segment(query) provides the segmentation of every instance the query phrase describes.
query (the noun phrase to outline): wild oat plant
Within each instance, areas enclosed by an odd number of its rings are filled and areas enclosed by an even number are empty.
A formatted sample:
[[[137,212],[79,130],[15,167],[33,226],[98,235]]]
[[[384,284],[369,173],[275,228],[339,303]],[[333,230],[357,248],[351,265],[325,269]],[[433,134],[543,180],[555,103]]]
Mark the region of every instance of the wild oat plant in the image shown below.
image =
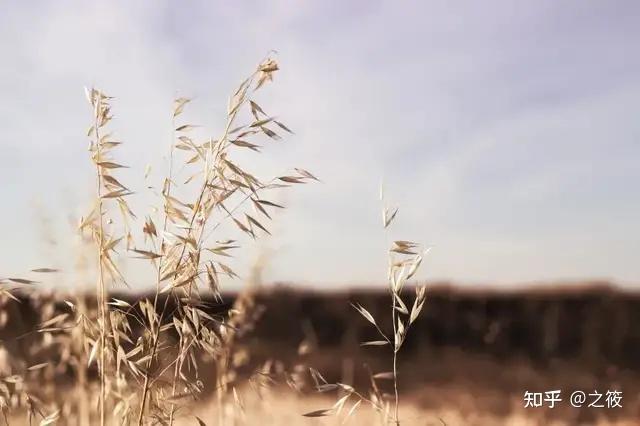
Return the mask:
[[[299,168],[264,181],[233,159],[233,154],[239,150],[261,151],[264,142],[279,142],[283,133],[293,133],[286,125],[266,113],[256,101],[255,94],[271,81],[279,68],[274,58],[267,58],[242,82],[229,99],[224,127],[219,136],[200,140],[193,135],[196,126],[182,119],[191,99],[175,99],[171,113],[173,124],[167,176],[161,184],[159,214],[137,219],[128,202],[133,192],[117,173],[126,166],[117,159],[116,152],[121,143],[111,134],[113,98],[96,88],[84,90],[93,115],[88,131],[90,156],[96,172],[95,201],[89,213],[80,220],[79,233],[93,244],[96,271],[95,306],[86,306],[82,297],[67,297],[63,314],[54,315],[55,308],[36,331],[47,337],[47,344],[68,355],[56,360],[57,365],[69,365],[78,387],[78,402],[53,402],[47,407],[28,394],[20,375],[0,376],[0,408],[4,414],[11,408],[29,408],[30,421],[39,418],[44,425],[60,421],[72,424],[154,424],[173,425],[178,417],[186,414],[186,406],[205,389],[199,369],[203,359],[214,360],[219,409],[231,398],[240,407],[240,397],[234,384],[233,361],[236,336],[260,316],[250,293],[239,299],[229,316],[208,314],[202,292],[209,292],[221,302],[221,279],[238,276],[226,261],[240,245],[237,237],[222,234],[227,223],[252,239],[269,233],[268,222],[276,209],[284,208],[266,198],[274,190],[317,180],[310,172]],[[110,288],[117,283],[129,283],[120,265],[123,257],[140,259],[153,265],[154,296],[131,303],[109,297]],[[8,278],[0,280],[0,301],[13,297],[8,286],[34,284],[35,280]],[[25,373],[48,369],[47,362],[25,368]],[[191,176],[178,183],[177,166]],[[262,368],[262,377],[268,377],[271,366]],[[224,412],[221,408],[218,423],[223,423]],[[40,272],[56,272],[44,267]]]
[[[400,404],[398,388],[399,384],[397,364],[398,356],[410,328],[423,309],[426,298],[426,288],[423,284],[415,286],[415,296],[410,310],[403,292],[408,281],[414,277],[430,248],[426,248],[420,244],[405,240],[396,240],[391,242],[388,252],[388,273],[387,277],[390,299],[390,311],[393,335],[385,333],[374,316],[364,307],[359,304],[351,304],[375,329],[382,339],[364,342],[360,346],[382,346],[389,347],[391,352],[391,371],[370,373],[371,387],[367,397],[352,386],[344,383],[330,383],[315,369],[309,370],[318,392],[325,392],[338,390],[341,395],[331,408],[318,410],[303,414],[307,417],[319,417],[344,414],[344,421],[348,420],[364,402],[381,414],[384,423],[392,422],[400,426],[399,410]],[[380,199],[382,203],[382,224],[389,240],[388,231],[398,212],[398,208],[392,209],[387,205],[384,194],[384,189],[381,184]],[[393,394],[391,401],[382,393],[377,381],[391,381],[393,386]],[[345,411],[345,406],[351,401],[351,407]]]

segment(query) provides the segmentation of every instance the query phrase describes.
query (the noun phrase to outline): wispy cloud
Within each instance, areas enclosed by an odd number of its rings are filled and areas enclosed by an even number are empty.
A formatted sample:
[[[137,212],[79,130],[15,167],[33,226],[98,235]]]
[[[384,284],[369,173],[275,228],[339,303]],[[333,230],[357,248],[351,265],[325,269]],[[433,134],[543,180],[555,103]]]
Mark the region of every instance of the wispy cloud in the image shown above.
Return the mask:
[[[432,1],[409,7],[392,2],[325,2],[303,5],[287,1],[247,4],[192,2],[188,6],[164,2],[48,2],[7,6],[0,18],[0,93],[0,145],[2,190],[0,268],[14,273],[42,261],[29,251],[37,238],[28,204],[38,194],[56,207],[55,216],[66,217],[64,201],[82,202],[92,173],[86,161],[84,129],[88,117],[81,86],[96,84],[117,97],[115,130],[127,142],[121,154],[134,166],[128,177],[142,188],[142,170],[147,162],[156,162],[166,151],[170,124],[166,114],[172,98],[179,93],[198,96],[191,113],[195,121],[213,128],[220,125],[228,90],[271,49],[277,49],[283,70],[264,101],[297,131],[287,148],[273,147],[273,157],[258,165],[264,172],[299,164],[319,174],[325,183],[297,190],[286,200],[291,207],[280,220],[281,235],[269,243],[279,249],[268,278],[313,282],[382,281],[384,240],[379,230],[378,183],[383,176],[401,207],[400,233],[420,237],[437,247],[427,269],[429,276],[476,282],[511,282],[560,278],[609,277],[625,282],[640,282],[640,268],[631,253],[638,253],[640,201],[633,183],[640,181],[639,157],[640,58],[630,53],[640,37],[634,18],[640,10],[635,2],[509,2],[497,1],[460,4]]]

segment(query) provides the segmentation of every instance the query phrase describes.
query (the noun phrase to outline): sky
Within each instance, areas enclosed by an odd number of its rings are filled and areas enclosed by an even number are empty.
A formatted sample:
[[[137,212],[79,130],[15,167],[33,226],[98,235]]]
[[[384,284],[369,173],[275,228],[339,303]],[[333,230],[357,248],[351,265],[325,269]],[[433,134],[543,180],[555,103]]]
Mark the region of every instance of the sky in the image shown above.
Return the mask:
[[[378,187],[383,180],[389,198],[400,208],[392,236],[432,245],[421,279],[445,279],[468,285],[492,284],[507,285],[551,281],[606,279],[624,285],[640,285],[640,119],[640,55],[633,53],[640,41],[640,3],[629,1],[461,1],[387,2],[371,1],[275,2],[51,1],[34,2],[0,2],[0,242],[0,276],[18,275],[34,267],[67,265],[72,257],[69,220],[87,209],[95,176],[88,159],[86,130],[91,120],[82,87],[96,86],[115,97],[112,128],[125,143],[117,156],[132,167],[123,175],[133,190],[137,213],[142,216],[152,208],[152,197],[145,195],[144,165],[152,164],[150,179],[160,183],[171,138],[170,104],[177,95],[195,98],[185,114],[202,127],[202,137],[218,135],[223,127],[227,97],[272,49],[281,69],[259,103],[293,129],[296,134],[268,147],[261,158],[245,157],[263,174],[303,166],[323,180],[278,195],[275,200],[288,206],[273,222],[274,237],[247,246],[237,264],[242,276],[258,256],[266,259],[265,279],[329,286],[385,282],[386,237],[382,229]]]

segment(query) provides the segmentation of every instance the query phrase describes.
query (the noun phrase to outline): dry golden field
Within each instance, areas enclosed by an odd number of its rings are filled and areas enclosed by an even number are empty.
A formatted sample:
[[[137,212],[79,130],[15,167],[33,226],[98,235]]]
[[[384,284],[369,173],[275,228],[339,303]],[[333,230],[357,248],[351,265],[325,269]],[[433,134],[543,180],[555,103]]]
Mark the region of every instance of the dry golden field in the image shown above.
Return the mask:
[[[633,355],[639,346],[634,317],[640,297],[601,286],[583,287],[560,291],[474,292],[434,285],[426,311],[407,341],[398,365],[402,424],[493,425],[633,425],[640,411],[640,379]],[[332,407],[337,400],[351,393],[337,388],[318,393],[310,370],[317,370],[330,383],[345,383],[368,399],[371,391],[371,372],[383,371],[389,360],[383,348],[362,348],[359,343],[376,335],[349,305],[359,299],[376,315],[385,308],[385,292],[369,290],[333,293],[294,290],[286,286],[243,293],[223,295],[224,303],[206,299],[204,314],[228,318],[228,311],[244,306],[245,312],[253,312],[234,341],[226,376],[227,392],[216,392],[218,368],[214,359],[202,353],[196,356],[198,392],[178,394],[175,424],[197,424],[199,418],[206,424],[385,424],[384,416],[363,401],[353,414],[347,415],[360,396],[352,394],[338,413],[316,418],[303,417],[307,413]],[[58,424],[94,424],[100,387],[95,366],[78,365],[75,360],[74,333],[57,330],[28,333],[51,319],[70,312],[61,295],[35,293],[21,296],[20,302],[5,300],[2,311],[15,319],[2,327],[4,378],[23,371],[25,394],[13,393],[14,410],[7,411],[11,424],[24,424],[27,415],[26,392],[31,395],[40,411],[60,409]],[[593,391],[615,389],[623,391],[622,408],[571,408],[566,397],[574,390]],[[563,389],[563,402],[556,408],[524,408],[523,392]],[[179,336],[169,333],[162,362],[170,364],[179,345]],[[392,402],[390,380],[376,380],[381,396]],[[128,293],[113,295],[123,307],[137,300]],[[110,411],[106,423],[124,421]],[[132,326],[131,336],[145,332],[141,326]],[[614,328],[628,331],[614,336],[610,332]],[[391,325],[383,321],[379,326],[385,332]],[[12,391],[18,389],[17,383],[7,383]],[[572,316],[573,322],[563,322],[564,316]],[[92,310],[89,295],[85,304]],[[597,320],[585,321],[597,313]],[[125,352],[133,345],[125,344]]]

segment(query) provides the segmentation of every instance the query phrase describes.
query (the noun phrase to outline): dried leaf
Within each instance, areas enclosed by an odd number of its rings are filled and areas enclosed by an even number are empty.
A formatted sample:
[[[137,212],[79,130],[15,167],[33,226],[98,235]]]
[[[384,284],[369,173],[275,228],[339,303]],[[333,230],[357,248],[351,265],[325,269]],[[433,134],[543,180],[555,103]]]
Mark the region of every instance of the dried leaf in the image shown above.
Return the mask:
[[[378,340],[380,341],[372,341],[364,342],[359,345],[363,346],[381,346],[388,345],[389,343],[389,342],[382,340]]]
[[[399,294],[394,292],[393,294],[398,304],[395,309],[402,313],[407,315],[410,313],[409,312],[405,304],[400,297]]]
[[[383,216],[384,228],[387,228],[391,223],[397,215],[398,210],[397,207],[389,217],[389,211],[385,209],[383,213]]]
[[[245,215],[248,221],[252,224],[256,226],[260,229],[262,230],[269,235],[271,235],[271,233],[262,225],[259,222],[249,215],[245,213]]]
[[[260,146],[249,142],[237,139],[235,140],[231,140],[230,143],[237,146],[241,147],[245,147],[257,152],[261,152],[259,150]]]
[[[32,272],[41,273],[55,273],[60,271],[58,269],[48,268],[38,268],[36,269],[32,269]]]
[[[101,162],[97,162],[97,165],[103,168],[109,169],[122,168],[127,168],[127,166],[125,166],[112,162],[107,161],[103,161]]]
[[[8,280],[16,283],[30,285],[34,284],[38,284],[39,282],[31,280],[19,278],[8,278]]]
[[[67,318],[69,314],[68,313],[64,313],[56,316],[40,324],[39,328],[42,329],[49,327],[62,321]]]
[[[129,308],[132,306],[127,302],[113,297],[112,302],[107,303],[110,305],[117,307]]]
[[[107,183],[120,188],[124,190],[128,189],[123,185],[116,179],[112,176],[108,175],[103,175],[102,177],[106,183]]]
[[[274,207],[280,208],[284,208],[284,206],[278,204],[265,200],[255,200],[256,203],[258,203],[269,206]]]
[[[250,104],[251,110],[255,118],[258,119],[258,112],[263,115],[267,115],[258,104],[257,104],[253,101],[250,100],[249,102]]]
[[[182,113],[186,104],[190,102],[192,100],[190,99],[181,97],[181,98],[176,99],[174,102],[175,106],[174,110],[173,117],[175,117]]]
[[[319,179],[308,171],[304,169],[296,168],[294,170],[304,177],[317,181],[319,181]]]
[[[394,373],[392,372],[383,372],[373,375],[374,380],[375,379],[380,379],[393,380],[394,378]]]
[[[131,250],[143,256],[137,258],[148,259],[155,259],[161,257],[162,257],[162,255],[149,251],[137,249],[135,249]]]
[[[295,133],[287,127],[287,126],[280,122],[276,120],[273,120],[275,124],[279,126],[282,129],[286,131],[291,134]]]
[[[411,325],[418,317],[424,305],[424,300],[418,303],[418,299],[416,299],[412,308],[409,321]]]
[[[32,371],[39,370],[46,367],[46,366],[50,364],[48,362],[37,364],[31,366],[27,368],[28,371]]]
[[[365,308],[358,304],[358,305],[351,304],[363,317],[373,324],[376,325],[375,319],[374,318]]]
[[[264,119],[256,121],[249,126],[250,127],[254,128],[257,127],[261,127],[265,124],[267,124],[273,120],[273,118],[268,118]]]
[[[264,126],[262,126],[261,125],[260,130],[269,137],[275,140],[279,140],[281,139],[279,135],[270,129]]]
[[[101,196],[101,198],[106,199],[114,198],[118,198],[126,196],[133,194],[133,192],[131,192],[125,189],[120,189],[122,190],[113,191],[106,194]]]
[[[313,411],[303,414],[303,416],[308,417],[321,417],[330,415],[332,411],[331,409],[320,409],[322,410],[317,410]]]
[[[99,340],[96,340],[94,343],[90,352],[87,365],[90,366],[92,362],[96,355],[99,343]]]
[[[281,177],[278,177],[278,179],[284,182],[298,184],[305,183],[300,177],[290,176],[285,176]]]
[[[198,126],[187,124],[179,126],[175,130],[179,132],[181,131],[184,132],[192,130],[194,128],[198,127]]]

